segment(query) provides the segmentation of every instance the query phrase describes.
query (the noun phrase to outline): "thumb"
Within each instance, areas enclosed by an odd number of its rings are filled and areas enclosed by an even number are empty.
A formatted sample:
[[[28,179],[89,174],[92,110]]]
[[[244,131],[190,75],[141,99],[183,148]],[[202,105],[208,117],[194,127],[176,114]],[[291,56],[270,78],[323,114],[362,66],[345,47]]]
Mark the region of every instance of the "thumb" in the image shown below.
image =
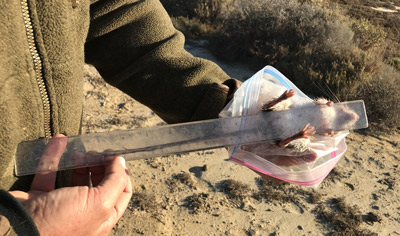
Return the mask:
[[[128,203],[132,192],[130,179],[124,163],[126,161],[121,157],[117,157],[107,166],[103,180],[100,182],[96,188],[98,188],[103,204],[106,208],[111,209],[115,208],[117,204],[120,200],[119,199],[124,196],[128,193],[129,198],[128,199]]]

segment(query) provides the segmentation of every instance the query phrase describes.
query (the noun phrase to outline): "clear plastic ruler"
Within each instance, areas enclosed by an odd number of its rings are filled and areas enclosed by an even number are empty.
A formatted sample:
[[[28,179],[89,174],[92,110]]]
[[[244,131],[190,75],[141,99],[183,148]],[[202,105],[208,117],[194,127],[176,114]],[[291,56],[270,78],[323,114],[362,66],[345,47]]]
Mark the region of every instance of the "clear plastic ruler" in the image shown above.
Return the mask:
[[[116,131],[65,137],[61,141],[66,142],[66,148],[60,160],[49,159],[46,149],[50,139],[43,139],[21,142],[18,146],[15,158],[16,175],[20,176],[53,170],[63,170],[105,164],[116,155],[123,155],[127,161],[194,151],[247,144],[273,140],[279,140],[290,137],[298,132],[307,124],[315,127],[316,133],[325,133],[331,131],[352,130],[366,128],[368,124],[364,102],[358,100],[349,102],[337,103],[331,106],[312,106],[299,109],[291,109],[282,111],[266,112],[250,116],[208,120],[122,131]]]

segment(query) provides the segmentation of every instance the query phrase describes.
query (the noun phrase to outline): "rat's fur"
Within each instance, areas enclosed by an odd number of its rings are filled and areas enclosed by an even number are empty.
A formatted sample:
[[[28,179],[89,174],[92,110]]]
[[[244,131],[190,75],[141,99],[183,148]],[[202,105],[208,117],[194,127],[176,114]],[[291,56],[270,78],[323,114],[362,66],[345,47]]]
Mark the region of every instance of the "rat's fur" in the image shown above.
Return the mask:
[[[338,106],[333,107],[333,102],[330,101],[324,98],[319,98],[312,100],[295,96],[295,90],[287,90],[272,98],[266,103],[262,105],[261,110],[266,111],[275,111],[291,109],[299,109],[312,106],[318,106],[322,108],[318,114],[310,114],[309,119],[314,118],[319,120],[317,121],[321,123],[318,133],[325,135],[333,135],[334,133],[330,128],[332,125],[337,128],[341,125],[353,125],[358,119],[357,114],[343,106],[344,107]],[[309,149],[309,145],[315,132],[313,127],[307,125],[295,135],[286,139],[275,142],[267,142],[260,144],[254,144],[242,146],[243,150],[252,152],[278,165],[291,165],[297,163],[301,163],[315,161],[317,158],[317,154],[313,151]]]

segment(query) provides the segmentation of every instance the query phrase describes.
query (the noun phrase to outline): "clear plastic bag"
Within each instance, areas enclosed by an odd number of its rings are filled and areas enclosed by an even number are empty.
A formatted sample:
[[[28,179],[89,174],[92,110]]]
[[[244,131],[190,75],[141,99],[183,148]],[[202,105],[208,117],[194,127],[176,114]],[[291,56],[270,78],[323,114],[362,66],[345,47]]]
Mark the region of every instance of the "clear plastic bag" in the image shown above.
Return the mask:
[[[345,137],[349,131],[342,131],[329,136],[325,135],[312,135],[312,139],[307,143],[302,142],[300,149],[281,148],[275,142],[268,142],[241,146],[227,147],[230,155],[230,160],[242,165],[246,166],[256,171],[274,178],[300,185],[317,187],[333,168],[345,152],[347,148],[345,141]],[[279,97],[284,91],[292,89],[296,91],[292,99],[295,103],[311,102],[312,100],[301,91],[289,80],[277,70],[270,66],[266,66],[242,84],[229,104],[220,112],[220,118],[229,117],[253,115],[262,112],[262,105],[267,102]]]

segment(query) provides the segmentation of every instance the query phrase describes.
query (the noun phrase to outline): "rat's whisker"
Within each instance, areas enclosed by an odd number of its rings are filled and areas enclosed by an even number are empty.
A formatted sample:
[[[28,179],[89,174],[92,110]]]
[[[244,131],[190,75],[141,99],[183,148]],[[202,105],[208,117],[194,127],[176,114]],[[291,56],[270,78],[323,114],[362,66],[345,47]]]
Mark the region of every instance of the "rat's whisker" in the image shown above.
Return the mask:
[[[322,85],[318,83],[313,80],[311,80],[314,85],[328,98],[330,99],[329,93],[321,86]]]
[[[328,92],[329,92],[330,96],[334,102],[339,103],[340,101],[340,100],[330,88],[326,82],[324,80],[323,82],[324,84]]]

